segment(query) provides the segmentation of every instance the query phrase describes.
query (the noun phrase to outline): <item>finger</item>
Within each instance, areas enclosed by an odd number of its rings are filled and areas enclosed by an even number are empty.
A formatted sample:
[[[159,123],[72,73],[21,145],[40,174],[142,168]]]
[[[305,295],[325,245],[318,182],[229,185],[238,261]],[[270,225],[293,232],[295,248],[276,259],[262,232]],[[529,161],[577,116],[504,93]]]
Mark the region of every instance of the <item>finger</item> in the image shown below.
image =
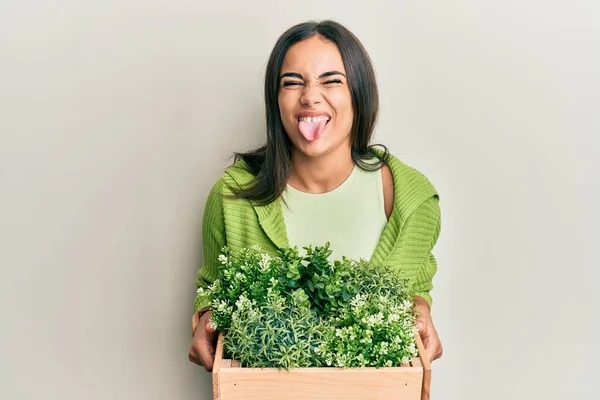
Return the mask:
[[[422,341],[425,351],[425,356],[430,362],[436,350],[435,341],[435,337],[430,334],[432,333],[428,330],[424,332],[423,331]]]
[[[194,313],[192,317],[192,338],[195,334],[196,330],[199,323],[199,318],[200,320],[198,313]]]
[[[435,355],[434,360],[441,358],[443,354],[443,347],[440,342],[440,345],[438,346],[438,350]]]
[[[200,360],[207,372],[212,372],[214,360],[215,349],[213,345],[209,341],[203,340],[199,343],[199,347],[197,350],[200,357]]]
[[[435,360],[438,349],[436,345],[437,344],[431,343],[431,345],[427,348],[426,349],[427,357],[431,363],[434,359]]]
[[[424,344],[426,351],[427,357],[431,362],[436,359],[441,357],[442,349],[441,343],[438,336],[435,334],[427,338],[427,346]]]
[[[203,314],[200,318],[201,322],[205,327],[207,331],[214,330],[216,330],[212,320],[211,318],[212,314],[212,311],[207,311],[207,312]]]
[[[207,320],[206,325],[205,323],[205,328],[206,332],[210,334],[214,334],[216,332],[216,328],[210,320]]]
[[[417,321],[416,323],[416,327],[419,333],[422,334],[424,329],[424,323],[421,321]]]
[[[429,338],[430,337],[421,335],[421,341],[423,345],[424,351],[424,352],[420,354],[420,357],[424,359],[429,359],[430,361],[429,350],[430,346],[429,345]]]
[[[420,335],[423,337],[427,331],[428,326],[427,319],[423,317],[417,317],[415,323],[415,325]]]
[[[206,341],[211,345],[210,348],[215,349],[218,338],[219,332],[213,328],[208,328],[208,326],[207,326],[204,333],[203,338]]]
[[[189,360],[194,363],[198,365],[202,366],[202,365],[199,358],[195,348],[193,344],[190,348],[189,353]]]
[[[427,337],[423,338],[422,336],[421,340],[425,351],[422,355],[423,358],[430,359],[429,352],[429,347],[430,349],[429,342],[429,338]]]
[[[425,350],[425,354],[422,355],[431,362],[433,358],[437,351],[437,347],[435,343],[435,338],[431,336],[429,331],[425,330],[420,332],[421,339],[423,346]]]

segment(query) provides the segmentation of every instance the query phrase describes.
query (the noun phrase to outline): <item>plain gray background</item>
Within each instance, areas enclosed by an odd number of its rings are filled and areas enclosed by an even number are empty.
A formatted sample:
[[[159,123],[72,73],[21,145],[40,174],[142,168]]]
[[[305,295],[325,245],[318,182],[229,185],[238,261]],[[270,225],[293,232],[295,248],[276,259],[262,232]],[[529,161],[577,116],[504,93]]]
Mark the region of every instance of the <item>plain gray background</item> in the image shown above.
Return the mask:
[[[372,56],[380,85],[382,108],[375,139],[427,175],[442,194],[443,232],[435,250],[440,266],[435,280],[433,317],[445,346],[445,356],[433,364],[433,400],[568,399],[593,398],[599,351],[597,343],[598,268],[599,210],[600,7],[596,1],[477,0],[433,1],[236,1],[168,0],[40,1],[0,1],[0,399],[210,399],[209,375],[187,360],[195,276],[201,260],[200,224],[207,191],[226,165],[231,153],[258,145],[263,141],[262,79],[267,57],[277,37],[288,27],[303,20],[333,18],[347,25],[362,41]]]

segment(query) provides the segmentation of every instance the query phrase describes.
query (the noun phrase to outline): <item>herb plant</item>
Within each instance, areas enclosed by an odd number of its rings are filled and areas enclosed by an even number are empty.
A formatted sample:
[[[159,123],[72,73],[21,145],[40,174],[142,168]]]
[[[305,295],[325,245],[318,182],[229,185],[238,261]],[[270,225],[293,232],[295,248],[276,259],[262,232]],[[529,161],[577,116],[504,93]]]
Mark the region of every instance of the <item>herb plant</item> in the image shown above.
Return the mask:
[[[256,246],[233,252],[224,247],[219,258],[222,265],[218,277],[208,289],[198,289],[198,299],[209,298],[213,311],[211,318],[217,329],[225,332],[224,348],[229,355],[247,367],[274,367],[287,369],[303,367],[388,367],[397,366],[418,355],[414,340],[417,331],[415,325],[416,311],[405,280],[395,271],[360,260],[341,259],[330,263],[331,246],[327,243],[323,246],[305,247],[305,254],[301,256],[296,248],[281,249],[277,257],[264,253]]]

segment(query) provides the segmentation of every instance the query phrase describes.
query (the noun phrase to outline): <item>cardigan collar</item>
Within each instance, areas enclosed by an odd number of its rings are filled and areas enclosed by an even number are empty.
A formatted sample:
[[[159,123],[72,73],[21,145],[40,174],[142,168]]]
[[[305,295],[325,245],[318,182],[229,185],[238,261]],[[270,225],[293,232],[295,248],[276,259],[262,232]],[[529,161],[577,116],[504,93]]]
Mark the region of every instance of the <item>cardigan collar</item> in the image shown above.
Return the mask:
[[[415,179],[416,175],[422,176],[394,156],[389,154],[387,164],[391,171],[394,183],[394,204],[392,212],[370,261],[380,264],[384,264],[394,248],[399,238],[399,233],[409,215],[427,198],[437,194],[434,188],[427,179]],[[265,233],[277,248],[289,248],[289,243],[283,210],[282,199],[278,199],[266,205],[252,205],[261,226]],[[235,181],[241,188],[249,183],[254,177],[247,171],[245,162],[239,161],[239,168],[246,169],[247,173],[240,175],[236,174]],[[375,149],[376,154],[381,157],[383,153],[379,150]],[[415,186],[414,182],[419,182]]]

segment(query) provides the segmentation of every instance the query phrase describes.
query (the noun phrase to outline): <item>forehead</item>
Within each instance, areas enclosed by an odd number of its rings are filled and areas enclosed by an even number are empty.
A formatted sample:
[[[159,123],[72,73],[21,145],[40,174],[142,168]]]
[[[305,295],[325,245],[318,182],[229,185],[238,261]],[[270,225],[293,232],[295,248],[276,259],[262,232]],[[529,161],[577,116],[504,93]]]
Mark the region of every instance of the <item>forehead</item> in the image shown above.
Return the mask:
[[[290,72],[295,72],[317,76],[325,72],[335,70],[345,73],[344,64],[339,50],[336,44],[316,35],[312,37],[297,43],[290,47],[285,56],[283,61],[281,73]]]

